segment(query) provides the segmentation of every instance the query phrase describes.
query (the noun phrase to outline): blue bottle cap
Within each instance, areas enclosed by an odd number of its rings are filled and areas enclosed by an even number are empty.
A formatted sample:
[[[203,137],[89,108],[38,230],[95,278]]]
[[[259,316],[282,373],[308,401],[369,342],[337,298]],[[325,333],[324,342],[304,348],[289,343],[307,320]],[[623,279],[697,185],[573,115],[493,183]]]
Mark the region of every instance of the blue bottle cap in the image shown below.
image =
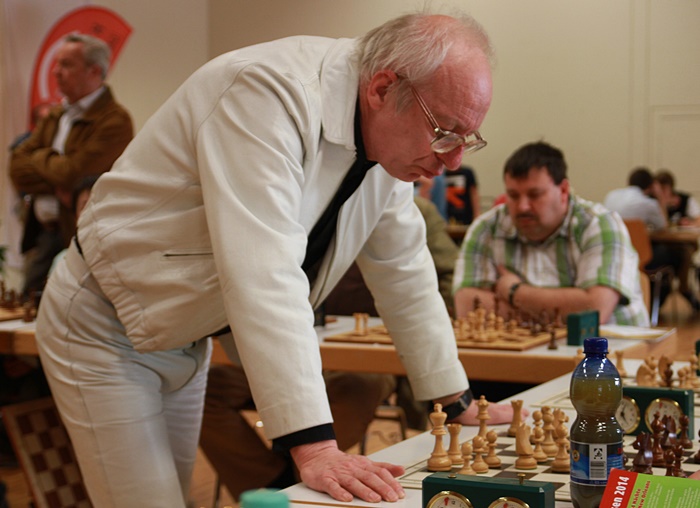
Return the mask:
[[[606,338],[600,337],[590,337],[585,339],[584,340],[584,353],[601,353],[605,354],[608,353],[608,342]]]
[[[242,492],[240,499],[240,506],[243,508],[289,508],[289,499],[286,494],[280,491],[269,489],[259,489]]]

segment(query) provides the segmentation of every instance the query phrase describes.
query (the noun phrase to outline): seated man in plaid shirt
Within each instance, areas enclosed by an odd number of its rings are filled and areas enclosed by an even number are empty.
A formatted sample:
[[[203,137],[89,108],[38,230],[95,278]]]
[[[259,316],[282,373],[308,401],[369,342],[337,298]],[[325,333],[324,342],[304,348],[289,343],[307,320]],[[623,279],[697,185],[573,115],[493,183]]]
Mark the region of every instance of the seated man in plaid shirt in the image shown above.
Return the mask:
[[[466,234],[454,272],[455,311],[458,317],[465,316],[474,306],[476,297],[487,310],[496,307],[497,298],[499,313],[505,317],[514,309],[538,318],[546,312],[552,317],[557,311],[563,316],[576,312],[593,309],[599,311],[600,322],[642,326],[650,325],[640,286],[637,254],[631,244],[627,229],[618,214],[609,211],[601,205],[573,196],[566,173],[567,168],[562,151],[542,141],[520,147],[506,162],[504,170],[506,202],[478,217]]]

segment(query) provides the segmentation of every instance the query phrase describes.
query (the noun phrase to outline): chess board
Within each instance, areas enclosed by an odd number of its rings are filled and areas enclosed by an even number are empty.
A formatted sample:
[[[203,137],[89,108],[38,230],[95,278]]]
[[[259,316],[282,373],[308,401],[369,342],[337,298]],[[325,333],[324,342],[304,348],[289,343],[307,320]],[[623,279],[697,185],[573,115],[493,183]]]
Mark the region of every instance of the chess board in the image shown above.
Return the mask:
[[[518,479],[518,474],[525,474],[525,480],[548,482],[553,484],[555,489],[555,500],[559,501],[572,502],[569,487],[570,481],[568,473],[556,473],[551,470],[552,457],[545,463],[539,464],[537,468],[532,470],[520,470],[513,467],[517,456],[515,449],[515,437],[508,437],[504,432],[500,434],[496,445],[497,455],[503,463],[499,468],[491,469],[487,472],[476,476]],[[422,461],[406,467],[405,475],[399,477],[399,481],[404,488],[413,489],[421,489],[423,479],[433,473],[427,470],[427,464],[428,456]],[[700,470],[700,464],[696,464],[693,459],[693,455],[697,452],[698,446],[695,442],[693,449],[685,451],[682,468],[689,475]],[[630,467],[637,452],[632,446],[635,436],[624,436],[624,451],[627,458],[627,466]],[[665,475],[666,469],[653,467],[653,475]],[[460,468],[454,468],[455,473]]]
[[[457,345],[464,348],[521,351],[546,344],[550,341],[550,333],[542,333],[532,334],[528,328],[517,327],[511,332],[502,331],[498,332],[492,332],[492,336],[487,340],[461,339],[456,340]],[[354,330],[327,336],[323,340],[333,342],[347,342],[365,344],[392,344],[392,340],[385,326],[380,325],[367,328],[366,333],[361,333]],[[565,338],[567,333],[566,329],[556,329],[556,339]]]
[[[92,508],[84,487],[71,443],[51,397],[45,398],[3,407],[2,412],[5,425],[28,481],[37,506],[44,506],[52,508]]]
[[[8,308],[0,307],[0,321],[6,321],[18,319],[22,318],[24,315],[24,310],[22,307]]]

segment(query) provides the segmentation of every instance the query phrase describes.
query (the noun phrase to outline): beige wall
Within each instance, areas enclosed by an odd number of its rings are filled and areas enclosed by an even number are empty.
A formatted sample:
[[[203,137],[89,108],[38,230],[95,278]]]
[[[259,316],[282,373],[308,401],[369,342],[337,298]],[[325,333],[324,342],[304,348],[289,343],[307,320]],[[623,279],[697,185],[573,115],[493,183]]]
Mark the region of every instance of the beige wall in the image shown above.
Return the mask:
[[[502,164],[514,149],[526,142],[543,139],[563,149],[569,162],[571,180],[578,193],[595,200],[602,200],[609,189],[625,185],[628,171],[635,165],[647,165],[653,170],[666,166],[676,174],[679,186],[700,196],[700,172],[696,166],[700,158],[700,66],[700,2],[689,0],[590,0],[578,3],[572,0],[545,0],[447,1],[429,2],[436,11],[462,7],[479,19],[490,34],[497,52],[493,106],[480,132],[490,141],[487,149],[465,160],[476,169],[483,195],[492,196],[502,192]],[[398,0],[364,0],[342,1],[314,0],[210,0],[210,57],[246,45],[293,34],[309,34],[331,36],[356,36],[389,18],[422,6],[425,2]]]

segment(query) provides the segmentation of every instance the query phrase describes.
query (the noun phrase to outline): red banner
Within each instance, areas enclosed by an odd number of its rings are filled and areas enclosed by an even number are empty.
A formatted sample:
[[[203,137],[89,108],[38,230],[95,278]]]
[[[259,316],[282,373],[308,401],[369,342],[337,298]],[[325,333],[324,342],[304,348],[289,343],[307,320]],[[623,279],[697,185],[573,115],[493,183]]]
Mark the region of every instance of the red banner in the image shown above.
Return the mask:
[[[55,62],[55,54],[63,38],[70,33],[78,32],[100,38],[110,46],[112,53],[110,68],[114,65],[121,50],[132,31],[131,27],[119,16],[114,12],[102,7],[88,6],[73,10],[57,21],[47,34],[39,50],[35,63],[32,78],[29,114],[31,119],[31,112],[36,105],[43,103],[55,103],[60,101],[62,96],[53,77],[51,72]]]

